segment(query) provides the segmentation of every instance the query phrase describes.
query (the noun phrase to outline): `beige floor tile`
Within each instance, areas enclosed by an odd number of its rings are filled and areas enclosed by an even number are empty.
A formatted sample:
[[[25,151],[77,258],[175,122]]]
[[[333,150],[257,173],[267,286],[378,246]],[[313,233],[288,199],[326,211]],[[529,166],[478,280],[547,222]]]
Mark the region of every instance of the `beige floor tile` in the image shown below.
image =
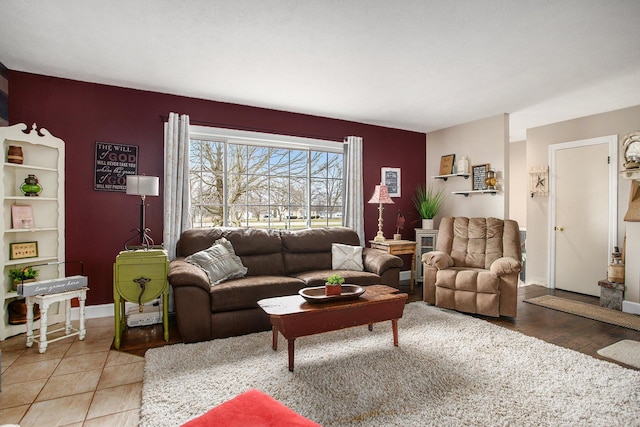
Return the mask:
[[[109,317],[104,317],[98,318],[86,319],[85,324],[86,328],[91,328],[92,330],[98,328],[111,328],[112,334],[115,330],[115,324],[114,317],[113,316]]]
[[[138,356],[123,352],[114,350],[110,350],[105,367],[108,367],[137,362],[144,361],[144,357]]]
[[[82,427],[111,427],[115,426],[122,427],[134,427],[138,426],[139,420],[139,409],[135,409],[114,414],[87,420]]]
[[[2,375],[2,380],[3,386],[22,382],[40,379],[45,379],[52,375],[52,374],[60,362],[61,359],[55,359],[51,360],[47,360],[26,364],[19,365],[16,363],[12,364]]]
[[[0,342],[0,350],[5,351],[17,350],[24,349],[26,340],[26,334],[20,334],[13,337],[8,338],[5,340]]]
[[[98,390],[111,387],[143,381],[145,360],[140,361],[140,362],[104,368],[97,388]]]
[[[2,365],[1,367],[3,372],[17,360],[24,351],[25,350],[2,350],[2,362],[1,360]]]
[[[38,380],[11,384],[2,384],[2,392],[0,392],[0,409],[4,409],[32,403],[45,384],[47,379],[42,379]]]
[[[38,347],[38,343],[34,343],[31,347],[26,349],[20,357],[15,361],[16,365],[43,361],[53,359],[62,359],[72,344],[72,341],[68,340],[64,342],[61,341],[48,344],[45,353],[39,353]]]
[[[109,352],[106,351],[74,356],[68,356],[62,359],[60,363],[52,375],[64,375],[79,372],[101,369],[104,367]]]
[[[94,391],[100,379],[101,373],[101,369],[86,371],[64,375],[52,376],[48,381],[38,396],[36,401],[42,401]]]
[[[33,403],[20,424],[21,427],[61,426],[81,422],[85,419],[93,395],[92,392]]]
[[[140,408],[141,400],[142,381],[137,383],[124,385],[100,390],[96,391],[91,406],[87,415],[87,419],[90,419],[125,411],[136,409]]]
[[[30,405],[23,405],[4,409],[0,409],[0,422],[8,424],[18,424],[28,409]]]
[[[111,347],[114,337],[113,333],[107,336],[89,336],[89,333],[84,341],[74,341],[66,355],[69,356],[99,352],[109,351]]]

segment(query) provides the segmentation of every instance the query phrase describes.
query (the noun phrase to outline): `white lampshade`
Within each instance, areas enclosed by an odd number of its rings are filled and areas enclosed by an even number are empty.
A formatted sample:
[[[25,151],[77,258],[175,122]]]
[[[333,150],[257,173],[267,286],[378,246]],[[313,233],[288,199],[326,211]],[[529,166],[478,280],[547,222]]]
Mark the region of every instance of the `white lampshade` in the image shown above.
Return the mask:
[[[159,196],[159,177],[140,175],[128,175],[126,179],[126,194],[144,196]]]

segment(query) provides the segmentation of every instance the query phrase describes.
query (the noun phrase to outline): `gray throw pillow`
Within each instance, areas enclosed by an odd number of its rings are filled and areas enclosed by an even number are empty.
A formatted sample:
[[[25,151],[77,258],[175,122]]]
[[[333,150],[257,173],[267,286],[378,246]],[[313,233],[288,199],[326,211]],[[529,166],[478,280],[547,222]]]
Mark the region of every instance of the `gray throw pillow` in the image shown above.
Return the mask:
[[[211,285],[216,285],[226,280],[243,277],[247,274],[247,269],[242,263],[239,257],[235,253],[232,245],[225,237],[215,241],[211,247],[186,257],[185,261],[198,266],[204,270],[209,277]]]
[[[332,269],[337,270],[348,270],[363,271],[363,260],[362,256],[363,248],[359,246],[354,246],[336,243],[332,243]]]

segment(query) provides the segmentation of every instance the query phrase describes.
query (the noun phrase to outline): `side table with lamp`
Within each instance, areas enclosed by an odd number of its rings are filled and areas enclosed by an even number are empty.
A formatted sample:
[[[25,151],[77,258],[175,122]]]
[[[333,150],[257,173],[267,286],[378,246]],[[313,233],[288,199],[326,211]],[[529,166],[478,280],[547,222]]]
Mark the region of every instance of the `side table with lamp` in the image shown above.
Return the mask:
[[[169,340],[168,310],[169,287],[167,279],[169,263],[166,251],[160,247],[155,246],[153,241],[147,233],[151,230],[145,227],[145,200],[147,196],[159,196],[159,178],[141,175],[128,175],[126,194],[141,196],[140,213],[140,226],[136,231],[137,235],[125,241],[125,249],[118,254],[113,267],[114,279],[114,286],[113,291],[114,299],[115,335],[114,345],[116,349],[120,349],[121,335],[126,325],[125,302],[137,303],[139,313],[143,313],[145,303],[152,301],[162,294],[162,318],[165,342]],[[137,236],[141,245],[133,247],[127,244]]]

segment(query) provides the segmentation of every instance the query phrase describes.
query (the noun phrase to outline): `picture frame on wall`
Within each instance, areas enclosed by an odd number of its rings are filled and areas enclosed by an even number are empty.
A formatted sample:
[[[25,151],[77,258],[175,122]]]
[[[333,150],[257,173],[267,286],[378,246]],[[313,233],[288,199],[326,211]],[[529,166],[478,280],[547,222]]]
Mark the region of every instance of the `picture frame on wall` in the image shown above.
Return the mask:
[[[387,187],[388,191],[390,197],[401,197],[401,168],[382,167],[381,170],[381,183]]]
[[[453,167],[455,160],[455,154],[451,154],[447,155],[441,156],[441,159],[439,171],[439,175],[449,175],[453,173]]]
[[[490,168],[490,164],[484,164],[474,165],[471,167],[472,175],[472,190],[476,191],[479,190],[485,190],[486,188],[485,181],[487,172]]]
[[[28,242],[10,243],[9,247],[10,249],[10,260],[15,260],[29,258],[33,258],[38,257],[38,241]]]

